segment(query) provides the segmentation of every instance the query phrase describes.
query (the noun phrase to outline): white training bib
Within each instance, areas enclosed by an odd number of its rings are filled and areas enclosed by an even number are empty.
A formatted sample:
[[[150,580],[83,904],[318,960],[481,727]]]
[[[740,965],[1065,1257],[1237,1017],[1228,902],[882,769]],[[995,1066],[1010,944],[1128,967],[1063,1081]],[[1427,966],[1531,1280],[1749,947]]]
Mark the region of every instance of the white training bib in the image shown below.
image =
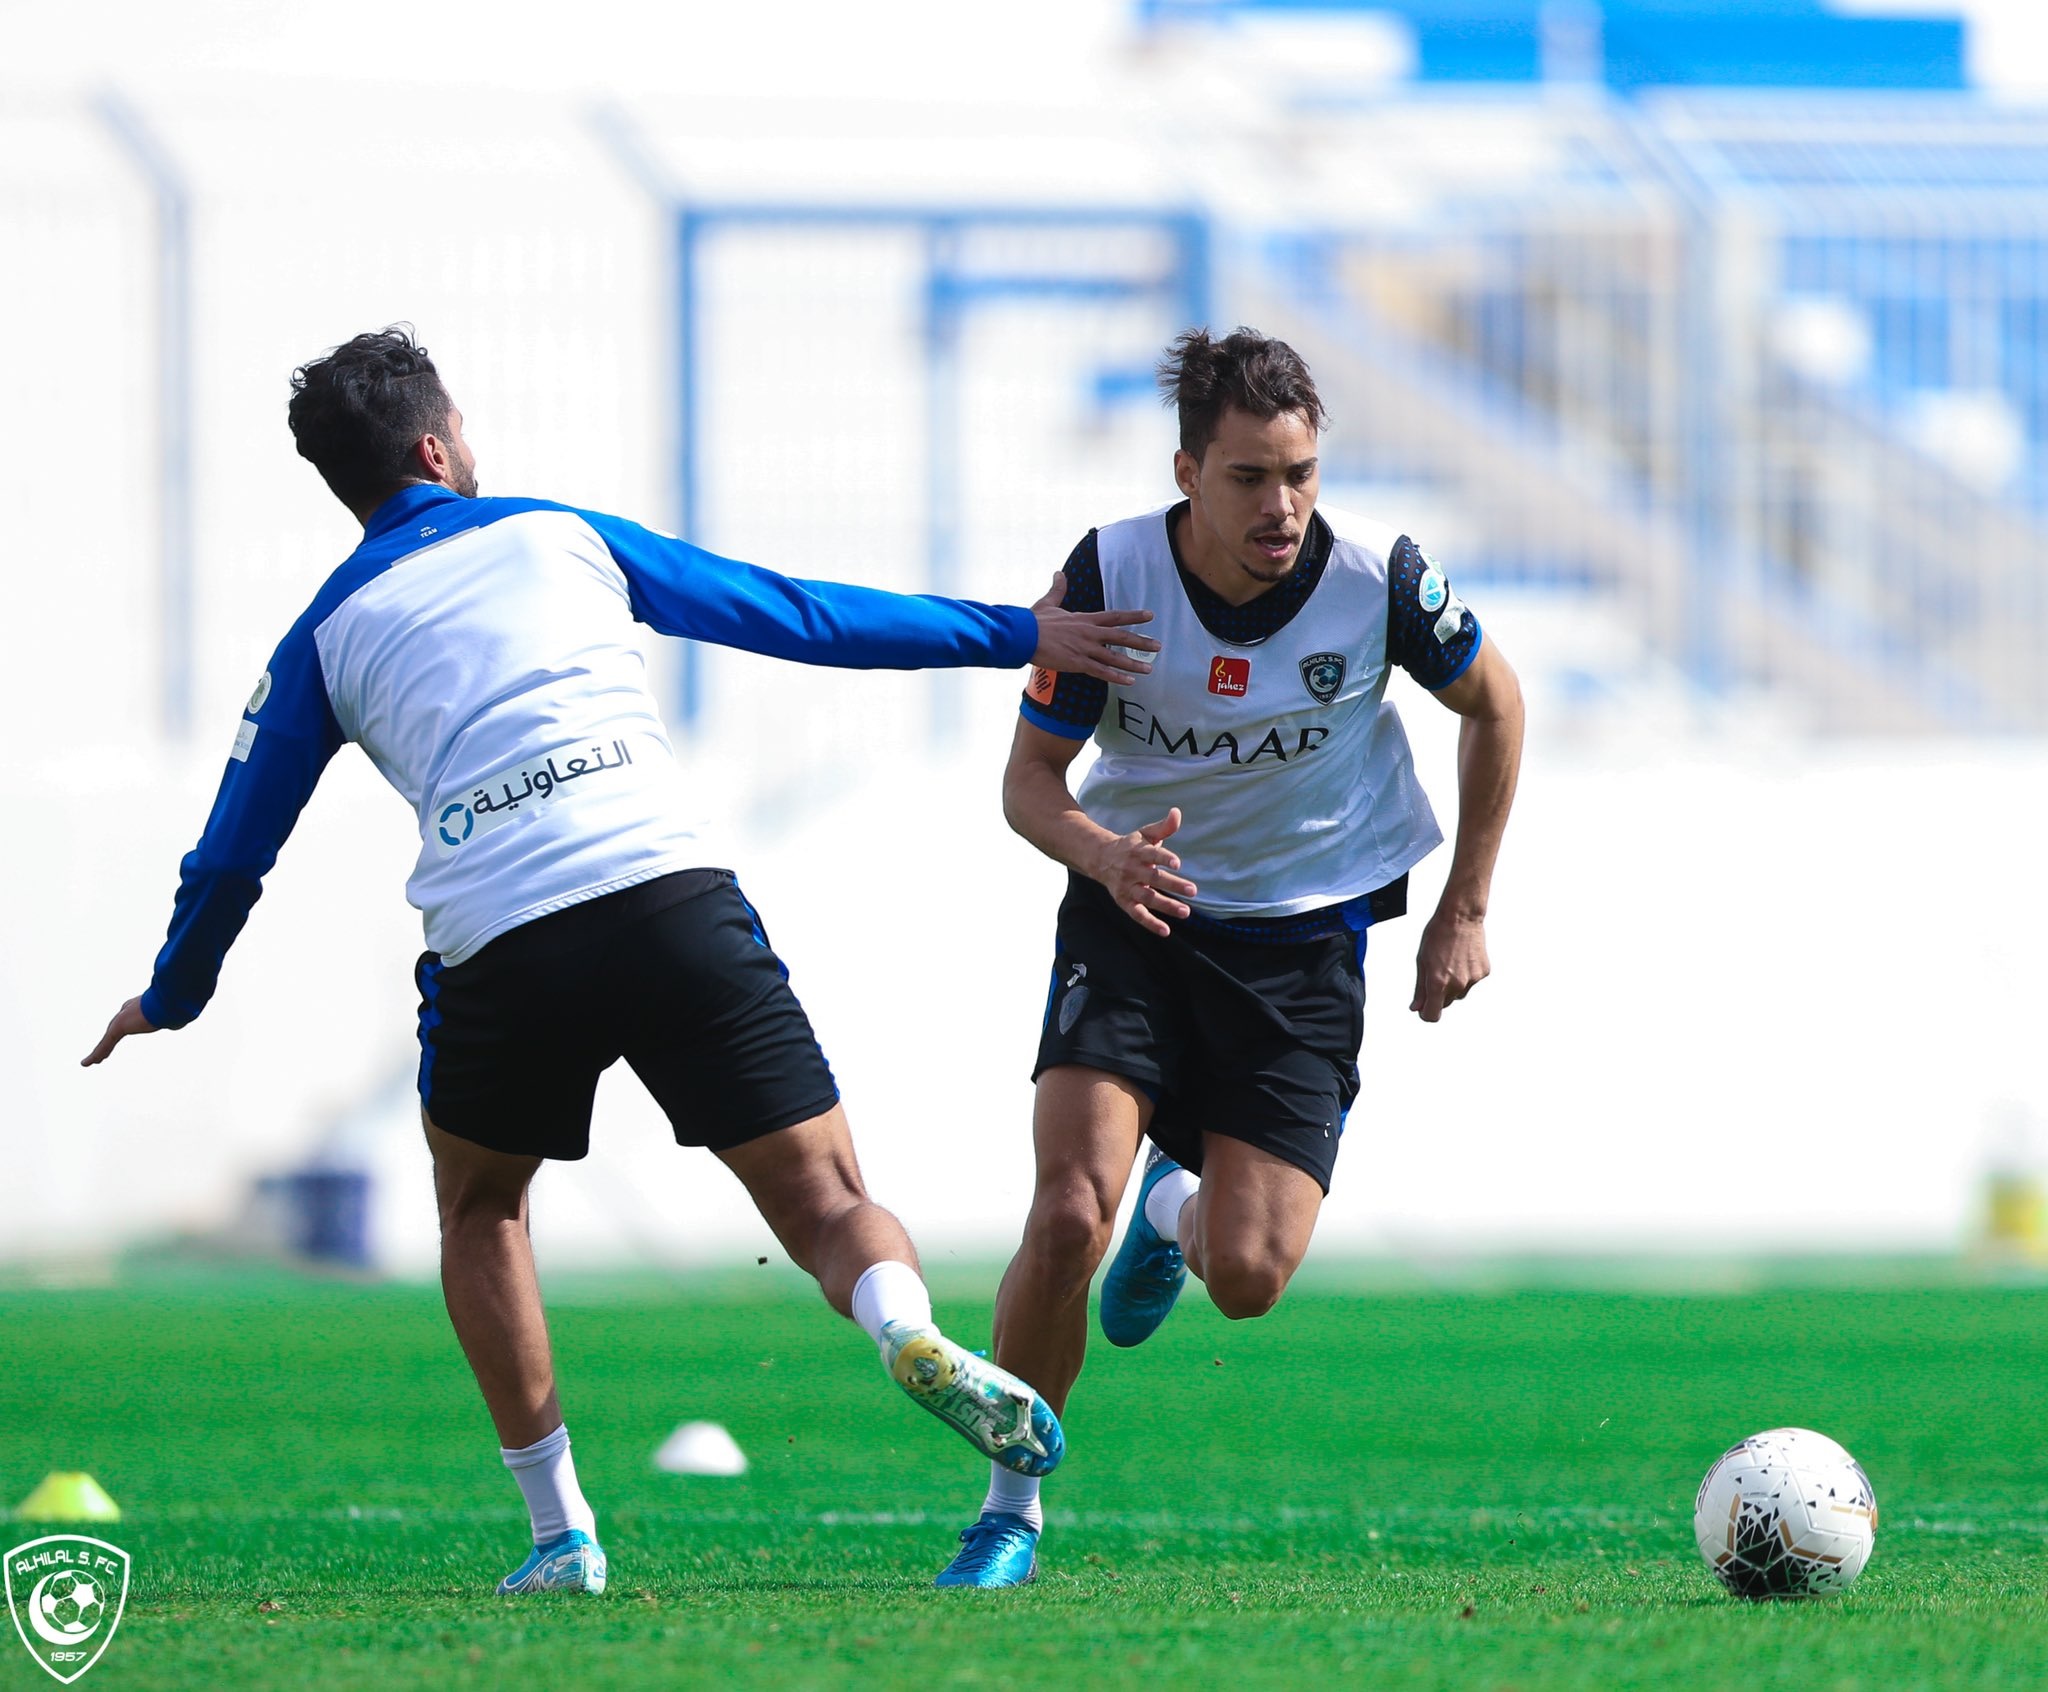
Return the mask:
[[[1401,531],[1339,511],[1317,508],[1335,538],[1323,576],[1300,611],[1280,631],[1250,646],[1221,640],[1201,623],[1182,583],[1167,534],[1170,507],[1097,531],[1104,604],[1111,609],[1150,607],[1156,619],[1144,630],[1163,644],[1150,676],[1112,685],[1095,737],[1102,753],[1077,794],[1083,810],[1105,827],[1126,834],[1180,807],[1183,825],[1168,844],[1200,891],[1194,903],[1203,914],[1223,918],[1295,915],[1374,891],[1405,873],[1444,838],[1416,778],[1404,729],[1384,695],[1387,681],[1388,559]]]

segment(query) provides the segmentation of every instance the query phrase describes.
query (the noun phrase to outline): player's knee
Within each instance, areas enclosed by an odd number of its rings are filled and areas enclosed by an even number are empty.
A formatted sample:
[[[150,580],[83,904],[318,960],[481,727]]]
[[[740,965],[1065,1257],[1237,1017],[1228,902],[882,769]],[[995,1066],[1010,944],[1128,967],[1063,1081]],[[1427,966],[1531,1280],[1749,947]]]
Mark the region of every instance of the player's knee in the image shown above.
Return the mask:
[[[436,1169],[436,1197],[443,1226],[483,1223],[488,1224],[518,1219],[522,1215],[527,1181],[476,1169],[452,1169],[444,1166]]]
[[[1205,1263],[1205,1282],[1211,1301],[1228,1320],[1250,1320],[1266,1315],[1278,1302],[1290,1278],[1289,1266],[1269,1257],[1254,1254],[1210,1254]]]
[[[1027,1245],[1042,1259],[1086,1276],[1091,1274],[1106,1253],[1112,1237],[1115,1215],[1114,1206],[1106,1207],[1091,1193],[1077,1192],[1033,1205],[1027,1232]]]
[[[442,1189],[438,1199],[442,1229],[470,1226],[490,1226],[519,1221],[522,1215],[521,1194],[477,1184]]]
[[[437,1204],[443,1228],[468,1223],[490,1224],[523,1219],[527,1189],[541,1162],[539,1158],[501,1153],[448,1134],[428,1120],[427,1129]]]
[[[895,1220],[868,1198],[850,1151],[848,1156],[814,1156],[795,1164],[777,1165],[758,1160],[726,1160],[737,1170],[756,1208],[796,1263],[808,1269],[817,1262],[831,1240],[850,1231],[858,1234],[866,1224],[880,1217],[893,1227]]]

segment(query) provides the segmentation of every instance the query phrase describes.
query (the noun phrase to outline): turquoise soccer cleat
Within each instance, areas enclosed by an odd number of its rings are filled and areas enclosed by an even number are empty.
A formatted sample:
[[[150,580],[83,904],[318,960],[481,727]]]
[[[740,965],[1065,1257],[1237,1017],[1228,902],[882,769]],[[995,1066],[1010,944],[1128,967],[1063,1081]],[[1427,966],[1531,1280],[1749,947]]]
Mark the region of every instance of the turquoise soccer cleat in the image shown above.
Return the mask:
[[[1181,1247],[1160,1237],[1145,1215],[1145,1201],[1164,1175],[1181,1167],[1155,1147],[1147,1165],[1132,1218],[1101,1288],[1099,1318],[1104,1337],[1119,1347],[1134,1347],[1150,1337],[1170,1314],[1187,1278]]]
[[[1055,1413],[1027,1383],[950,1341],[934,1327],[916,1327],[893,1322],[882,1329],[883,1356],[890,1373],[905,1393],[958,1432],[989,1458],[1014,1472],[1041,1477],[1056,1468],[1064,1453],[1064,1437]]]
[[[1003,1512],[989,1512],[960,1534],[963,1548],[936,1578],[935,1586],[993,1589],[1021,1586],[1035,1578],[1037,1567],[1035,1548],[1040,1534],[1023,1517]]]
[[[521,1565],[498,1584],[497,1594],[506,1595],[545,1591],[579,1591],[601,1595],[607,1583],[607,1558],[596,1540],[581,1530],[569,1529],[543,1546],[536,1546]]]

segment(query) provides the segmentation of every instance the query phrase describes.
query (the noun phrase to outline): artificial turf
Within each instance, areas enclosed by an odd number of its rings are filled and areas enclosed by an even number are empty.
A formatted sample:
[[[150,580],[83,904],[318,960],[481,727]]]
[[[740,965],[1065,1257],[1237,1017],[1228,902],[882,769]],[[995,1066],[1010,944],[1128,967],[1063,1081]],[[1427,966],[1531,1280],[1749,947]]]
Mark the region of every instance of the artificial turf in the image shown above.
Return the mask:
[[[99,1533],[133,1554],[133,1589],[118,1635],[85,1684],[113,1687],[1124,1686],[1510,1688],[2036,1689],[2048,1679],[2048,1293],[2017,1287],[1836,1288],[1661,1296],[1610,1292],[1347,1291],[1326,1273],[1261,1323],[1226,1324],[1195,1294],[1142,1350],[1095,1349],[1068,1418],[1069,1460],[1049,1486],[1040,1581],[1021,1592],[938,1592],[928,1584],[978,1503],[986,1469],[954,1436],[899,1398],[857,1333],[772,1270],[756,1281],[625,1289],[557,1301],[552,1318],[567,1414],[613,1570],[607,1595],[497,1600],[490,1586],[524,1551],[526,1522],[432,1288],[242,1275],[142,1276],[110,1289],[0,1292],[0,1491],[16,1499],[49,1469],[89,1470],[126,1512]],[[1843,1441],[1871,1473],[1883,1512],[1872,1566],[1845,1598],[1749,1606],[1723,1596],[1692,1549],[1692,1492],[1711,1459],[1741,1434],[1789,1422]],[[738,1480],[657,1473],[649,1454],[680,1420],[726,1424],[753,1462]],[[968,1344],[986,1338],[987,1302],[942,1297],[940,1318]],[[48,1684],[15,1640],[0,1637],[0,1688]],[[15,1521],[8,1544],[50,1529]]]

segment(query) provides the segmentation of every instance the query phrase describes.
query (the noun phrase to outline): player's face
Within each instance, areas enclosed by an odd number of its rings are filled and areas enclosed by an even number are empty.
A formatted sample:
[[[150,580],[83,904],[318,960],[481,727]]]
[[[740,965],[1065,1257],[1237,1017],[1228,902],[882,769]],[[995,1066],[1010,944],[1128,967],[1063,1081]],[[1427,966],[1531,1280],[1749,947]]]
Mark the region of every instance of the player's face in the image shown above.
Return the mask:
[[[1175,453],[1175,480],[1190,500],[1189,566],[1228,599],[1239,593],[1246,599],[1286,578],[1294,568],[1319,491],[1318,438],[1315,428],[1297,411],[1262,420],[1234,407],[1226,409],[1200,463],[1185,451]]]
[[[451,405],[446,427],[448,434],[442,445],[449,459],[447,485],[463,497],[476,498],[478,491],[475,455],[463,436],[463,419],[459,409]]]

